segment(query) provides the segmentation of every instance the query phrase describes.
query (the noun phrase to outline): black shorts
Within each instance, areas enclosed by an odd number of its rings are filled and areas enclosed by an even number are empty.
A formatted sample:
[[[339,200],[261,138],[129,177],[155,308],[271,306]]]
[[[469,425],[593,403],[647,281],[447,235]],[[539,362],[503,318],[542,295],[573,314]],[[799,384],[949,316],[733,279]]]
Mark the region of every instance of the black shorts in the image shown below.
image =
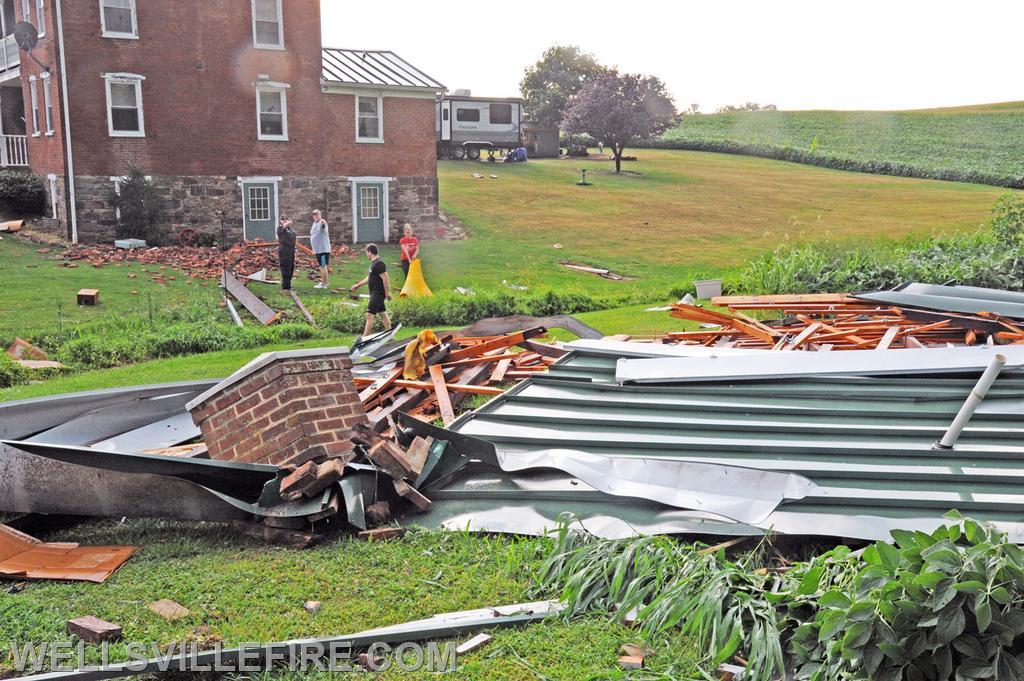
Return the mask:
[[[322,267],[325,267],[329,265],[330,257],[331,253],[317,253],[315,255],[318,265]]]
[[[367,309],[367,313],[372,314],[376,314],[386,312],[385,297],[383,294],[371,294]]]

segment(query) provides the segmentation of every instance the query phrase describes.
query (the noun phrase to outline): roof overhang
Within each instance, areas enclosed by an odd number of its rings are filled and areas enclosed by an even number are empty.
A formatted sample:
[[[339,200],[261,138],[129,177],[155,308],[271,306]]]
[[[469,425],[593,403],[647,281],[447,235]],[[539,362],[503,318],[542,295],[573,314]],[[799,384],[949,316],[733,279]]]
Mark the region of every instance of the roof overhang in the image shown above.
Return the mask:
[[[323,80],[322,85],[322,92],[332,94],[365,95],[376,94],[388,97],[395,97],[433,99],[444,92],[444,88],[405,86],[356,83]]]

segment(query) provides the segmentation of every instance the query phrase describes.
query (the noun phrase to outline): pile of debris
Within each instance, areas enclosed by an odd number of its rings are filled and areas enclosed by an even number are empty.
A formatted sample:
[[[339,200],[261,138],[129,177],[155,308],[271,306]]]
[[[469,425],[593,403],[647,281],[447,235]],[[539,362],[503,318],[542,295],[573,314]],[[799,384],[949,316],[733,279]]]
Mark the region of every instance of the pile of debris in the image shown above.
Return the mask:
[[[278,265],[277,242],[246,241],[224,250],[217,247],[175,246],[149,247],[123,249],[111,244],[91,244],[70,246],[61,256],[66,263],[87,262],[96,267],[127,262],[159,266],[153,275],[158,276],[163,270],[174,269],[183,271],[192,279],[215,280],[219,279],[225,267],[244,276],[262,269],[276,269]],[[302,244],[297,244],[296,268],[314,271],[317,266],[311,250]],[[358,253],[344,245],[334,246],[332,255],[335,259],[344,256],[356,257]]]
[[[14,363],[26,369],[33,370],[59,370],[68,368],[63,364],[50,359],[48,354],[40,348],[17,336],[10,346],[6,349],[6,353]]]
[[[384,430],[389,418],[400,411],[419,417],[439,417],[446,426],[455,421],[455,408],[471,395],[497,396],[505,392],[504,386],[546,372],[549,366],[567,353],[564,349],[538,341],[548,331],[542,325],[500,335],[472,336],[461,333],[436,335],[433,331],[423,331],[411,343],[391,342],[398,328],[368,338],[352,347],[353,357],[356,362],[372,357],[373,361],[355,365],[353,377],[361,403],[375,427]],[[514,351],[518,345],[523,351]]]
[[[911,283],[890,291],[850,294],[843,293],[749,296],[725,296],[713,298],[712,305],[728,307],[730,314],[681,303],[670,305],[670,316],[698,322],[704,327],[697,331],[673,332],[664,337],[666,342],[720,348],[768,349],[777,350],[877,350],[990,344],[997,345],[1024,343],[1024,294],[962,286],[941,286]],[[780,314],[778,318],[766,320],[755,319],[747,312]]]

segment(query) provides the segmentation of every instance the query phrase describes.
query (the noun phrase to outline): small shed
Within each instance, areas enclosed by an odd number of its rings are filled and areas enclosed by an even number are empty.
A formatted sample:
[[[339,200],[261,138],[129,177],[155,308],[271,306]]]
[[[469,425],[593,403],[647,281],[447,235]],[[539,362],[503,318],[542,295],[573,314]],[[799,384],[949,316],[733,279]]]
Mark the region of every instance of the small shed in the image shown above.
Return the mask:
[[[524,145],[531,149],[531,157],[558,157],[560,150],[560,132],[558,127],[526,122],[523,126],[523,135]]]

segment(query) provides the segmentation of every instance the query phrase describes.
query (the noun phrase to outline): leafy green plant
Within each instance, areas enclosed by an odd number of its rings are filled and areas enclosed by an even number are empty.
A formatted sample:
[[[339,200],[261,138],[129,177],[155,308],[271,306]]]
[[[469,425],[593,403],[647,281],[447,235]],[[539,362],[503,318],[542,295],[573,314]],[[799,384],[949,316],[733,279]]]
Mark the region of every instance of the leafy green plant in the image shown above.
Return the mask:
[[[19,365],[15,364],[5,352],[0,352],[0,388],[5,388],[10,387],[28,382],[28,371]]]
[[[37,177],[28,173],[10,170],[0,171],[0,207],[6,211],[21,215],[43,215],[46,209],[47,199],[46,189]]]
[[[766,545],[732,560],[721,550],[712,552],[664,538],[645,537],[606,542],[570,528],[570,519],[563,523],[537,580],[542,590],[559,589],[569,605],[569,612],[635,610],[647,637],[675,629],[695,639],[714,666],[738,654],[748,661],[748,679],[767,681],[792,670],[796,679],[814,681],[935,681],[980,679],[1009,680],[1024,679],[1024,552],[994,527],[961,517],[954,510],[947,518],[951,521],[931,533],[897,530],[892,532],[894,543],[876,542],[856,552],[843,545],[782,572],[765,565]]]
[[[146,176],[140,168],[131,164],[116,186],[110,188],[107,197],[110,206],[118,211],[118,216],[116,232],[118,238],[136,238],[145,240],[151,244],[160,244],[164,236],[160,228],[166,217],[165,200],[163,195]]]

